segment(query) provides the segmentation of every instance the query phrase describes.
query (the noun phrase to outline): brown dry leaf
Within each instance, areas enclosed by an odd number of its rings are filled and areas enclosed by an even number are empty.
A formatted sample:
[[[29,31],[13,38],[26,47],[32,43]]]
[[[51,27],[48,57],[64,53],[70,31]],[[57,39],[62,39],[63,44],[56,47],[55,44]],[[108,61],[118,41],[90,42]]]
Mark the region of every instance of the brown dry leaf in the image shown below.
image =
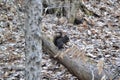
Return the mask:
[[[7,40],[8,42],[15,43],[16,41],[17,40],[11,38]]]
[[[68,23],[67,26],[72,27],[74,25],[72,23]]]
[[[21,55],[11,55],[8,57],[8,61],[11,62],[15,61],[16,60],[20,60],[21,59]]]
[[[6,32],[4,35],[4,38],[8,40],[12,35],[13,34],[9,31],[10,32]]]
[[[24,4],[24,0],[15,0],[16,3],[19,4],[23,5]]]
[[[91,30],[92,34],[96,34],[97,32],[93,29]]]
[[[4,4],[3,5],[2,0],[0,0],[0,6],[1,8]]]
[[[3,78],[7,78],[10,72],[11,71],[8,71],[4,73]]]
[[[95,21],[91,19],[90,21],[92,25],[95,25]]]
[[[86,21],[84,21],[83,24],[84,29],[87,29],[88,27]]]
[[[104,59],[102,58],[101,58],[98,63],[97,66],[99,75],[100,74],[101,74],[103,70],[104,63]]]
[[[109,26],[112,26],[112,23],[110,21],[106,24]]]
[[[13,20],[13,16],[8,16],[8,20],[11,21]]]
[[[1,16],[1,20],[6,21],[7,21],[7,15],[5,14]]]
[[[7,47],[7,49],[5,50],[9,51],[12,50],[10,51],[16,50],[12,47]]]
[[[85,2],[90,1],[88,0],[82,0]]]
[[[62,17],[59,19],[59,23],[62,24],[66,23],[67,21],[68,20],[64,17]]]

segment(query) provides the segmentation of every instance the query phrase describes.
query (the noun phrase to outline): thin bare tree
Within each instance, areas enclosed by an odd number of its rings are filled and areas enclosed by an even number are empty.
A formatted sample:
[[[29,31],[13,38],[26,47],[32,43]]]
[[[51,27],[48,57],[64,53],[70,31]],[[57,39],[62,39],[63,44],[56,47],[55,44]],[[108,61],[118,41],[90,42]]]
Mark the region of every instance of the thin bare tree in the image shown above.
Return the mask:
[[[26,66],[25,73],[26,76],[25,77],[26,80],[41,80],[41,67],[42,51],[42,40],[40,40],[41,34],[41,25],[40,27],[42,12],[42,1],[40,0],[25,0],[25,7],[27,18],[26,17],[25,28],[25,54],[26,58],[25,65]]]

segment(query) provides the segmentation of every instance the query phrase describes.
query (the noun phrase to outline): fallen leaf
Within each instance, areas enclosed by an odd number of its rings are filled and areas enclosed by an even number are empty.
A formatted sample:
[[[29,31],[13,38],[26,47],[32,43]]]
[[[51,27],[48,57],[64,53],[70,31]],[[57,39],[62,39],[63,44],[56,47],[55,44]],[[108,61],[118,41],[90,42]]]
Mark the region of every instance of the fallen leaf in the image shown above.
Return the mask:
[[[102,73],[104,64],[104,58],[101,58],[98,63],[97,66],[99,75]]]

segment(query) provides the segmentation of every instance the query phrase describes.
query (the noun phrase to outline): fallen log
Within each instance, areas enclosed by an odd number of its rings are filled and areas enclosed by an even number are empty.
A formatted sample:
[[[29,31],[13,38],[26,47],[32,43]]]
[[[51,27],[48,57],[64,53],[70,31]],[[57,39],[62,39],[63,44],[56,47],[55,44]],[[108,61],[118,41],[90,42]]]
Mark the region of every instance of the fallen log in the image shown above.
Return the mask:
[[[97,65],[95,63],[91,63],[88,58],[84,56],[82,52],[81,54],[81,51],[75,46],[74,46],[71,48],[64,51],[61,51],[57,49],[53,43],[53,42],[46,38],[46,36],[44,36],[42,37],[43,45],[43,49],[47,52],[53,57],[55,58],[62,64],[73,74],[79,79],[82,80],[112,80],[113,78],[113,76],[111,72],[105,69],[101,70],[101,72],[99,72]]]

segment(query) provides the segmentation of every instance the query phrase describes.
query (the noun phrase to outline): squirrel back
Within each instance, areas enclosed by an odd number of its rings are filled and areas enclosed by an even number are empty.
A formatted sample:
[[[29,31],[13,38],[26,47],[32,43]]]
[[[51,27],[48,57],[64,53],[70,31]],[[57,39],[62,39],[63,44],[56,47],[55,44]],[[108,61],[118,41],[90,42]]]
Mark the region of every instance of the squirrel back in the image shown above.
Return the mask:
[[[69,37],[67,35],[63,36],[62,37],[62,32],[57,32],[55,37],[54,38],[53,43],[54,41],[55,46],[59,48],[57,49],[62,49],[64,44],[65,44],[69,41]]]

